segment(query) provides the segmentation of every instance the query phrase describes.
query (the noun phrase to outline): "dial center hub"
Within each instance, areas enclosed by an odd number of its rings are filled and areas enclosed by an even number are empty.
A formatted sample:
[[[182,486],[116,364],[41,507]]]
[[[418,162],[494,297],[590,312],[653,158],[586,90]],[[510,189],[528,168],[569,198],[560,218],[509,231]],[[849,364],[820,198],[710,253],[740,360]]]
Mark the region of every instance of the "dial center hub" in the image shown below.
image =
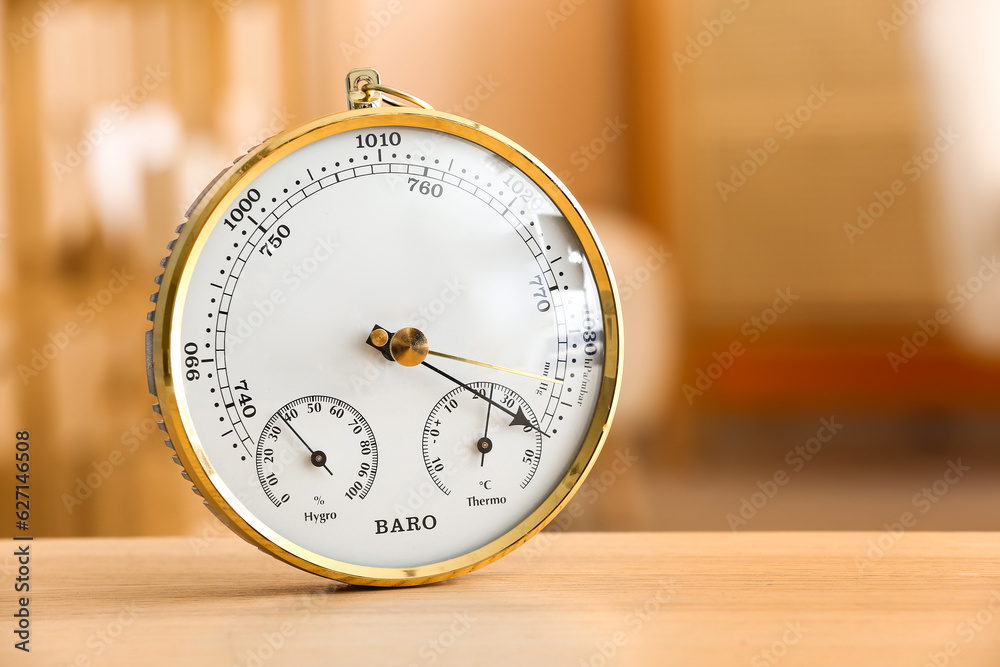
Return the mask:
[[[404,366],[410,367],[420,365],[426,358],[429,351],[429,344],[425,335],[419,330],[413,327],[405,327],[396,332],[389,343],[390,353],[395,361]]]

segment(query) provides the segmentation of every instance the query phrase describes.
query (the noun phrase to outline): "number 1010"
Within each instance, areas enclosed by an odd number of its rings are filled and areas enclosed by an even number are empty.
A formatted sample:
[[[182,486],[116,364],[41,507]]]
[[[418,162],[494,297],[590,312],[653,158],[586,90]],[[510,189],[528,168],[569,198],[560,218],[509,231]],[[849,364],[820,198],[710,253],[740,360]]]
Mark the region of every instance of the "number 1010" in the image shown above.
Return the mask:
[[[356,136],[357,144],[357,148],[361,149],[365,148],[369,148],[393,146],[398,146],[401,142],[401,135],[397,132],[392,132],[387,134],[383,133],[379,134],[371,133]]]

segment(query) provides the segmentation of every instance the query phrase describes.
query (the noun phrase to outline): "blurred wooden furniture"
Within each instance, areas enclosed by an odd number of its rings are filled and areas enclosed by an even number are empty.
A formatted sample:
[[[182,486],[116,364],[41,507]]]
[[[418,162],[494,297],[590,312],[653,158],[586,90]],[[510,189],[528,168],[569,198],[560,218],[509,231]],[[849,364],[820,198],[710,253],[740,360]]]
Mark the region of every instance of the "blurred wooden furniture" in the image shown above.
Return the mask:
[[[660,448],[660,470],[712,457],[708,434],[721,415],[745,418],[731,433],[735,449],[754,447],[741,434],[808,414],[860,414],[880,420],[886,431],[907,432],[915,415],[945,415],[957,422],[989,419],[1000,396],[1000,362],[971,348],[964,320],[969,314],[949,292],[966,279],[978,281],[970,268],[956,275],[950,259],[955,245],[977,258],[997,252],[997,235],[967,236],[963,247],[941,229],[954,224],[940,204],[942,183],[960,180],[943,165],[955,152],[940,136],[951,126],[964,138],[963,116],[940,112],[956,103],[929,105],[937,95],[930,72],[954,74],[932,58],[923,43],[933,12],[908,12],[900,25],[887,24],[898,4],[890,0],[811,4],[794,2],[628,0],[624,15],[632,99],[630,161],[643,167],[630,173],[630,201],[636,214],[662,224],[675,249],[684,306],[685,353],[678,383],[701,389],[691,400],[677,391],[667,446]],[[855,427],[843,440],[879,445],[879,430]],[[796,301],[782,313],[769,312],[779,290],[790,290]],[[737,342],[745,352],[724,369],[716,360]],[[996,172],[981,166],[966,173],[969,184]],[[961,454],[968,443],[954,438],[940,446]],[[963,98],[966,113],[992,118]],[[962,139],[957,146],[981,149],[980,139]],[[860,208],[876,215],[859,230]],[[976,309],[989,308],[992,301],[985,295],[976,299]],[[940,326],[932,321],[941,308],[949,320]],[[899,195],[888,190],[896,180],[906,189]],[[914,358],[893,365],[904,350]],[[953,21],[936,29],[957,31]]]
[[[924,87],[915,50],[916,20],[885,39],[876,25],[893,11],[893,0],[810,5],[784,0],[765,5],[747,0],[668,2],[630,0],[626,28],[631,37],[631,90],[636,91],[632,127],[643,140],[632,145],[635,160],[645,167],[629,182],[640,214],[664,222],[681,251],[677,256],[686,280],[689,322],[697,334],[721,329],[738,336],[741,323],[773,302],[775,289],[789,288],[801,298],[781,321],[781,327],[801,329],[889,328],[928,317],[943,296],[934,244],[936,173],[924,171],[914,184],[902,168],[936,139],[937,129],[923,105]],[[861,235],[850,239],[844,228],[897,178],[908,187]]]
[[[792,533],[564,534],[545,532],[505,559],[464,578],[416,589],[382,590],[345,587],[287,567],[232,537],[103,539],[40,539],[33,542],[31,655],[15,654],[8,639],[0,649],[0,662],[17,664],[196,665],[325,665],[329,664],[466,665],[708,665],[864,666],[940,664],[995,665],[1000,641],[1000,535],[975,533]],[[4,579],[13,577],[8,559]]]

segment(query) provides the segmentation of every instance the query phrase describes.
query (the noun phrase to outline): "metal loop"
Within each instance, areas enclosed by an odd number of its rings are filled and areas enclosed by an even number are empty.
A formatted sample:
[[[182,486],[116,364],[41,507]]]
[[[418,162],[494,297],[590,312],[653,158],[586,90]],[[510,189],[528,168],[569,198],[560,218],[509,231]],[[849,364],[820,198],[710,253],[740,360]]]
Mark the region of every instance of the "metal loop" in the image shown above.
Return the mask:
[[[409,102],[415,106],[430,110],[434,109],[430,104],[419,98],[403,91],[390,87],[379,84],[369,83],[364,83],[358,89],[366,94],[367,101],[373,101],[372,91],[377,91]],[[391,106],[402,106],[400,103],[393,100],[385,99],[384,102]]]

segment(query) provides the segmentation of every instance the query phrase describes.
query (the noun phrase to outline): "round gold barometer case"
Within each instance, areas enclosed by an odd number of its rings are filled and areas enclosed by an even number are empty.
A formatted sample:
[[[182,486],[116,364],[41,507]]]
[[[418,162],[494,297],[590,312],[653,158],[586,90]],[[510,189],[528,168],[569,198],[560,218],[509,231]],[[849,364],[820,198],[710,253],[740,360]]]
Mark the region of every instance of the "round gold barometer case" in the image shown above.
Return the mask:
[[[417,98],[381,84],[374,69],[358,69],[347,74],[349,109],[285,131],[252,150],[219,175],[194,202],[163,266],[146,346],[149,379],[175,460],[213,513],[232,530],[262,550],[301,569],[351,584],[400,587],[438,581],[475,570],[510,552],[543,528],[567,504],[594,464],[610,427],[619,390],[622,359],[621,317],[615,284],[604,252],[579,204],[547,168],[512,141],[472,121],[434,110]]]

